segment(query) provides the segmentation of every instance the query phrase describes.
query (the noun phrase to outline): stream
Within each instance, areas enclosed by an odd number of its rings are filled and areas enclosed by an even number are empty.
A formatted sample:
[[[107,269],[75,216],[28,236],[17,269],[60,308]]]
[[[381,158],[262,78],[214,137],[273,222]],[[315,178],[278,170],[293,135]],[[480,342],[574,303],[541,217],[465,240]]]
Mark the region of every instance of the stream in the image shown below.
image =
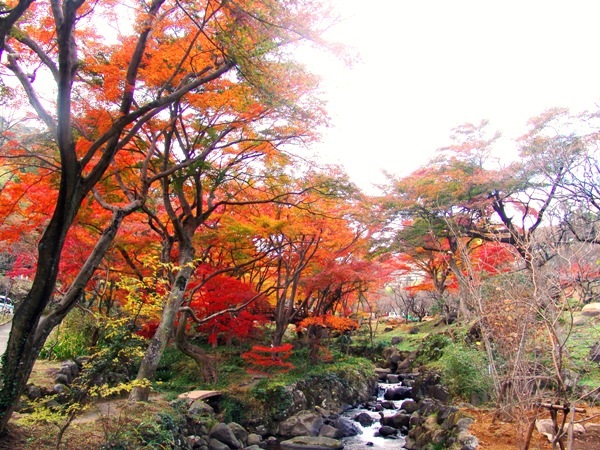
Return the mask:
[[[380,412],[371,409],[359,408],[355,408],[344,411],[343,416],[353,420],[359,413],[368,413],[374,420],[373,425],[364,427],[357,422],[353,422],[361,429],[362,434],[341,439],[344,445],[344,450],[383,449],[400,449],[404,448],[405,439],[403,435],[398,434],[397,436],[389,437],[385,437],[379,436],[378,431],[381,426],[380,419]],[[384,401],[384,394],[387,389],[394,388],[402,385],[402,383],[382,383],[380,382],[378,386],[377,404],[380,405]],[[382,409],[382,412],[385,417],[394,416],[400,409],[404,400],[390,402],[394,404],[395,409]]]

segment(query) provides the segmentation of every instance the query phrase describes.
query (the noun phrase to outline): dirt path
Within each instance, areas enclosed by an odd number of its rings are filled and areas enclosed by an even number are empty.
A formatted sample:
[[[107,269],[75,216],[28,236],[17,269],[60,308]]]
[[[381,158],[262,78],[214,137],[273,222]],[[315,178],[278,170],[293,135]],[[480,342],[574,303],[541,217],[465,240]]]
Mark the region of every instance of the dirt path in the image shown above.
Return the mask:
[[[11,323],[9,322],[2,325],[0,325],[0,356],[3,355],[6,349],[7,344],[11,328]],[[0,321],[2,319],[1,315],[0,317]]]
[[[515,424],[510,422],[506,422],[499,420],[494,420],[494,411],[470,409],[465,411],[474,418],[475,422],[470,426],[469,431],[478,438],[480,445],[478,450],[512,450],[520,448]],[[586,430],[585,434],[576,436],[573,450],[600,450],[600,407],[590,407],[584,416],[576,417],[576,421],[581,421],[587,417],[592,419],[581,423]],[[530,450],[551,450],[551,445],[546,437],[542,435],[534,429]]]

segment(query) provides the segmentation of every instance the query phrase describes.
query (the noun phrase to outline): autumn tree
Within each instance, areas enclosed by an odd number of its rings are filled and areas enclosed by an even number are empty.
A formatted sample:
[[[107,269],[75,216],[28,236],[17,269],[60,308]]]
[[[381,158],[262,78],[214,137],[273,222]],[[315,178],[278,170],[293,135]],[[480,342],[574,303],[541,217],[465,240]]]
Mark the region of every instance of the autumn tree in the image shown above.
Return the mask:
[[[356,189],[337,169],[332,172],[306,174],[302,180],[297,180],[297,191],[301,192],[294,207],[282,204],[261,205],[249,210],[247,222],[256,232],[255,242],[260,250],[270,253],[269,265],[249,274],[263,286],[273,288],[272,301],[274,308],[275,331],[272,339],[275,346],[280,345],[288,326],[306,317],[311,310],[318,314],[332,313],[339,307],[343,312],[348,293],[358,291],[357,283],[360,264],[361,246],[363,255],[366,239],[365,230],[356,222],[352,221],[352,211],[357,209],[357,204],[363,204]]]
[[[266,76],[274,54],[281,45],[312,35],[309,28],[318,9],[306,10],[303,4],[264,4],[252,1],[237,3],[207,1],[203,4],[158,0],[147,4],[131,5],[132,16],[120,22],[115,20],[113,6],[77,1],[50,0],[37,2],[23,1],[3,15],[0,24],[0,36],[5,56],[4,73],[11,72],[30,103],[30,109],[49,132],[48,146],[56,152],[58,162],[54,208],[39,240],[36,270],[32,287],[25,300],[17,308],[7,349],[3,359],[0,399],[1,420],[0,431],[4,431],[20,393],[24,387],[43,340],[35,337],[47,333],[38,328],[42,314],[53,296],[67,235],[85,200],[107,172],[117,154],[132,143],[133,139],[153,121],[161,121],[161,114],[184,97],[202,95],[203,87],[228,74],[228,79],[247,80],[267,92],[277,81]],[[123,219],[122,205],[118,205],[73,286],[74,297],[94,272]],[[134,209],[144,204],[144,195],[131,190],[128,204]],[[103,33],[98,31],[111,22],[123,25],[123,33]],[[53,91],[57,101],[46,100]],[[294,27],[294,23],[306,25]]]

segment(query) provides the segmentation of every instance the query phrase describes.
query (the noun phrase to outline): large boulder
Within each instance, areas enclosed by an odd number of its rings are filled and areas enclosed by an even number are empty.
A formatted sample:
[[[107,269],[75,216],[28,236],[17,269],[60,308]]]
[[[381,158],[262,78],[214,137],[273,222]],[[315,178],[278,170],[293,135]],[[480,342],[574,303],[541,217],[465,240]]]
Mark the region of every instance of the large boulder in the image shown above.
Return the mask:
[[[318,436],[320,429],[323,425],[324,421],[321,415],[314,412],[309,411],[301,411],[285,420],[280,423],[279,428],[279,435],[286,437],[309,436]]]
[[[209,450],[230,450],[230,447],[226,444],[214,438],[209,438],[208,442],[208,446]]]
[[[244,447],[247,442],[248,438],[248,433],[244,427],[243,427],[239,424],[235,422],[232,422],[227,424],[228,428],[232,431],[234,435],[237,439]]]
[[[339,437],[344,437],[355,436],[362,433],[359,427],[352,421],[348,418],[341,416],[331,422],[331,425],[337,429],[339,433]]]
[[[398,386],[393,388],[387,389],[384,395],[384,400],[403,400],[411,398],[412,392],[412,388],[404,386]]]
[[[227,445],[230,449],[236,449],[243,448],[243,444],[237,439],[233,431],[224,423],[216,423],[211,429],[209,433],[209,437]]]
[[[354,417],[354,420],[359,423],[364,427],[368,427],[371,426],[374,422],[374,420],[369,413],[365,412],[361,412]]]
[[[338,439],[342,437],[340,431],[341,430],[339,430],[333,426],[328,424],[324,424],[319,431],[319,436],[321,437],[325,437],[334,439]]]
[[[427,397],[440,401],[444,403],[448,401],[449,397],[449,394],[445,387],[441,384],[441,378],[439,374],[435,372],[427,372],[420,375],[416,378],[412,388],[412,398],[417,401]]]
[[[381,421],[383,425],[392,427],[396,429],[399,429],[404,427],[408,428],[410,419],[410,415],[402,412],[400,412],[393,415],[394,416],[383,417]]]
[[[324,437],[304,436],[300,436],[291,439],[283,441],[279,444],[282,449],[299,450],[334,450],[343,449],[343,444],[338,440]]]
[[[595,303],[590,303],[586,305],[582,308],[581,314],[585,316],[592,317],[600,316],[600,302],[593,302]]]
[[[535,423],[536,428],[539,433],[547,437],[549,441],[552,441],[554,437],[554,425],[552,419],[538,419]],[[581,435],[585,433],[585,428],[580,424],[574,424],[573,432],[577,435]]]

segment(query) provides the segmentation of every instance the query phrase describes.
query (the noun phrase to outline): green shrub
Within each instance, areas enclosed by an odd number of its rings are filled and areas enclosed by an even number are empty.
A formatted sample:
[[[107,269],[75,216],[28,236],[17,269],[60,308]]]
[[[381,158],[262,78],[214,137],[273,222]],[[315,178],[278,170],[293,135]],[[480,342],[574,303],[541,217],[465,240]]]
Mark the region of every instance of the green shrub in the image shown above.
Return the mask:
[[[62,361],[89,354],[90,344],[90,338],[93,334],[96,324],[94,317],[77,309],[70,312],[62,323],[52,331],[45,344],[40,352],[40,358],[45,359]]]
[[[469,400],[474,393],[483,398],[490,392],[492,385],[492,381],[489,374],[487,357],[483,351],[458,344],[450,344],[444,348],[443,355],[440,360],[440,364],[442,372],[442,379],[444,384],[452,395],[458,397]]]
[[[424,365],[439,360],[444,353],[444,348],[452,343],[452,340],[447,336],[440,334],[434,334],[426,337],[419,351],[416,362]]]
[[[221,399],[219,403],[224,422],[227,423],[231,422],[242,423],[247,417],[248,407],[238,398],[232,396],[224,395]]]

